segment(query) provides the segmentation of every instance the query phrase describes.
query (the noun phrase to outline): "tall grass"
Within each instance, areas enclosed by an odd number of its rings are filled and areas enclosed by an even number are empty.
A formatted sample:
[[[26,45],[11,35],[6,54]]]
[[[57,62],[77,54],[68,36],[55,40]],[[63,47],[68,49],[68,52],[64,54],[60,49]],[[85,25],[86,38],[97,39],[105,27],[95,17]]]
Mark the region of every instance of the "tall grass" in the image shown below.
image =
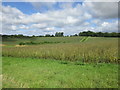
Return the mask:
[[[92,42],[76,43],[55,44],[39,45],[34,45],[22,47],[3,47],[2,54],[3,56],[18,57],[25,57],[38,58],[42,58],[47,59],[45,58],[51,59],[62,60],[73,61],[77,61],[89,63],[103,63],[101,62],[110,63],[114,63],[118,62],[118,44],[117,39],[113,40],[101,40]]]

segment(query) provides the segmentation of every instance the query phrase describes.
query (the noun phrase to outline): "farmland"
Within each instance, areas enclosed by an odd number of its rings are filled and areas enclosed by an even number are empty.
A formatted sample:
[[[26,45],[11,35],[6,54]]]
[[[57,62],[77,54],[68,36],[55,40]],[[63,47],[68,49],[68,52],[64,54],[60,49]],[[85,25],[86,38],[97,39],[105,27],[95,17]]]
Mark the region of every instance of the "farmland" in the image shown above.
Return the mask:
[[[68,38],[64,37],[64,40],[62,36],[62,38],[58,37],[60,38],[55,38],[55,40],[51,38],[45,38],[45,41],[43,38],[43,42],[49,41],[50,42],[46,44],[46,43],[34,45],[17,45],[16,47],[16,40],[15,45],[5,46],[3,48],[2,55],[5,56],[10,57],[8,56],[15,57],[26,57],[35,58],[52,59],[61,60],[74,61],[89,62],[107,62],[116,63],[118,58],[118,43],[117,38],[95,38],[89,37],[89,40],[83,42],[81,42],[81,40],[83,41],[84,37],[80,37],[76,38],[77,37],[72,38],[70,37]],[[58,40],[61,43],[54,43]],[[35,42],[39,41],[37,39],[33,41]],[[62,40],[63,39],[63,42],[61,42]],[[42,41],[41,39],[40,41]],[[4,42],[3,43],[4,45]]]
[[[32,38],[23,38],[25,39],[15,38],[3,39],[2,53],[3,61],[3,86],[4,88],[9,87],[19,87],[28,88],[26,87],[33,88],[83,88],[87,87],[88,88],[118,88],[118,60],[120,57],[118,57],[118,38],[96,37],[34,37]],[[21,43],[25,45],[23,45],[19,44]]]

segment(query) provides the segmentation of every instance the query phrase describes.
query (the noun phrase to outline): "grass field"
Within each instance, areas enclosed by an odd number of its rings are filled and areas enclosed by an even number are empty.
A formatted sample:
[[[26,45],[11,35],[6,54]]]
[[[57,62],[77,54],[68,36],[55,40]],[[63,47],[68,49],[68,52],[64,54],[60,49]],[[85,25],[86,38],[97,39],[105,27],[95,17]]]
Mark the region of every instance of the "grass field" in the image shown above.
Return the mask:
[[[3,70],[3,87],[6,88],[22,87],[23,88],[29,87],[30,88],[118,88],[118,59],[120,58],[118,54],[118,38],[114,38],[94,37],[36,37],[38,38],[18,39],[16,38],[12,39],[12,38],[5,40],[3,40],[2,52],[3,60],[2,58]],[[32,42],[31,41],[38,44],[37,45],[33,44],[27,45],[19,45],[19,43],[24,42]],[[45,42],[50,42],[48,43]],[[58,43],[55,42],[60,42]]]
[[[31,38],[21,38],[23,39],[19,38],[11,38],[3,39],[3,42],[1,43],[9,45],[10,47],[10,45],[13,46],[20,43],[21,42],[38,42],[36,43],[40,42],[44,43],[45,42],[53,42],[66,43],[76,43],[81,42],[79,41],[83,39],[83,37],[35,37]]]
[[[99,65],[93,64],[79,64],[75,62],[67,62],[51,60],[47,59],[48,60],[43,59],[39,59],[23,58],[5,57],[3,57],[3,88],[10,87],[14,87],[19,88],[17,87],[26,88],[114,88],[118,87],[118,75],[117,77],[118,71],[118,65],[116,64],[97,64]]]

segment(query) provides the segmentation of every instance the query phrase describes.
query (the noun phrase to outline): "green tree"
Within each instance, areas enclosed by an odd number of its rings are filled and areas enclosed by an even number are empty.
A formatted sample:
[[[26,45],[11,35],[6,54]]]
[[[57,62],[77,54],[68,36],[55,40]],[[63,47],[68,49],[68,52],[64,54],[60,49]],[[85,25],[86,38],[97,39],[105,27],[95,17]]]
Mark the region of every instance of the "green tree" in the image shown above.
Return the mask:
[[[63,34],[65,33],[61,32],[56,32],[55,35],[56,37],[60,37],[65,36]]]

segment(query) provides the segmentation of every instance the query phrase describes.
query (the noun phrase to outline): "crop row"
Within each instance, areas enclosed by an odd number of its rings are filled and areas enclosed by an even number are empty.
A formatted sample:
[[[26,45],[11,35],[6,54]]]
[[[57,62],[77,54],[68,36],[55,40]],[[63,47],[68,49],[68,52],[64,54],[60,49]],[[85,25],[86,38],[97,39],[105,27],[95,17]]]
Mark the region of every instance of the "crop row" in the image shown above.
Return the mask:
[[[18,57],[24,57],[39,58],[43,58],[47,59],[47,58],[51,59],[62,60],[74,61],[87,62],[92,63],[92,62],[96,63],[100,63],[104,62],[107,63],[111,62],[109,63],[114,63],[118,62],[118,43],[115,41],[101,41],[94,43],[89,42],[85,43],[81,43],[61,44],[63,43],[59,44],[53,44],[37,45],[33,45],[21,47],[3,47],[2,54],[3,56]]]

